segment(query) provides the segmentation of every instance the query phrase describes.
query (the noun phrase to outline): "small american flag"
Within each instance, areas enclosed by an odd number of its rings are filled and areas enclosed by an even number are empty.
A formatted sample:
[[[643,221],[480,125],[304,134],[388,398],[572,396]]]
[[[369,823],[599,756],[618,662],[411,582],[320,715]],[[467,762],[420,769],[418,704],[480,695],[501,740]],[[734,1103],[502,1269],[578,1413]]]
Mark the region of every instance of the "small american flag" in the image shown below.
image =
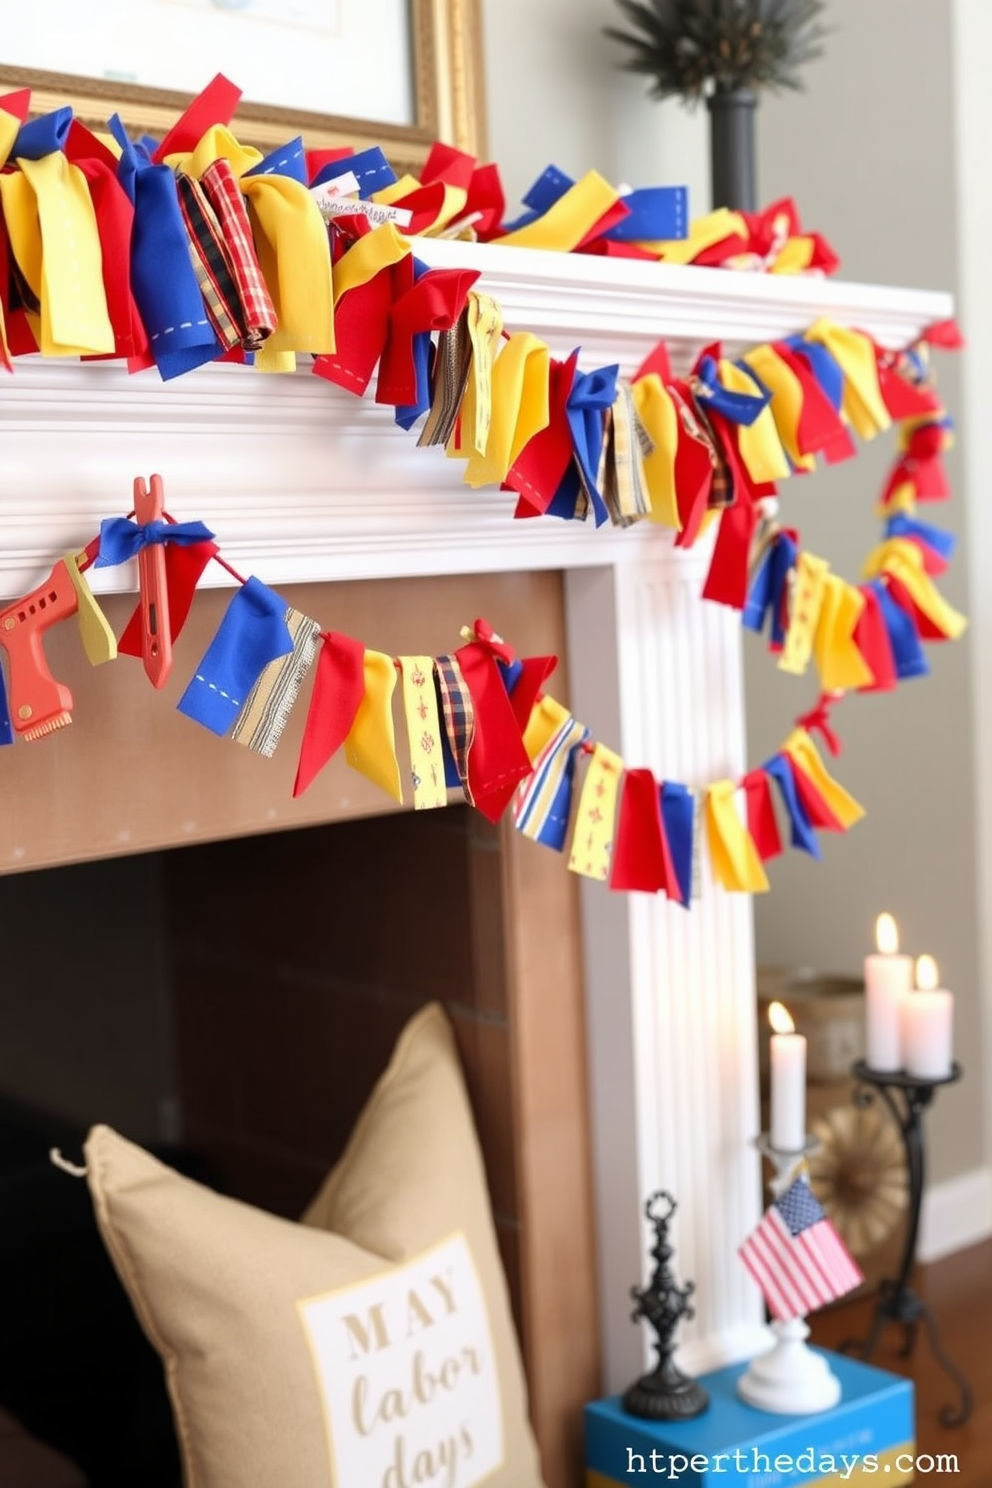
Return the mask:
[[[762,1291],[772,1316],[782,1321],[807,1315],[855,1288],[864,1278],[837,1232],[813,1194],[805,1177],[800,1175],[769,1209],[740,1249],[741,1258]]]

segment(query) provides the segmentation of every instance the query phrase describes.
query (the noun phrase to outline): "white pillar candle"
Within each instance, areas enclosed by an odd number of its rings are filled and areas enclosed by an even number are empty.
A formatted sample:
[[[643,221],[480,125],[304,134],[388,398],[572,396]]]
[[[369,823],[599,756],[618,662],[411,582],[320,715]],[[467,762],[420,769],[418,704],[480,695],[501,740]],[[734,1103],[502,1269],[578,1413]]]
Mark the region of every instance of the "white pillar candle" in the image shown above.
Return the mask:
[[[781,1002],[773,1002],[769,1009],[769,1020],[774,1031],[770,1041],[770,1145],[777,1152],[799,1152],[804,1149],[806,1137],[806,1064],[807,1042],[805,1037],[795,1033],[793,1021]]]
[[[905,1000],[903,1012],[903,1025],[905,1044],[905,1068],[907,1073],[919,1080],[941,1080],[950,1076],[952,1067],[953,996],[949,991],[938,986],[939,975],[933,957],[921,956],[918,961],[916,974],[917,990],[912,991]]]
[[[888,914],[881,914],[876,923],[877,953],[866,956],[864,963],[864,974],[866,993],[866,1063],[873,1071],[892,1072],[902,1069],[904,1063],[901,1032],[903,1000],[913,987],[913,962],[910,956],[898,953],[898,933],[895,920]]]

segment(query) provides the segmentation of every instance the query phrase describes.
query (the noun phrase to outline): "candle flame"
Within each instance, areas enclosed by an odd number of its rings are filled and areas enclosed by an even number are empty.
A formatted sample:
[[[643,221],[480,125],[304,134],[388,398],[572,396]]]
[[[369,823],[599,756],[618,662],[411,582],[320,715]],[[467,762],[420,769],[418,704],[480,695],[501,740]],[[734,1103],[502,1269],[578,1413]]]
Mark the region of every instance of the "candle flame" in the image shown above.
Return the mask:
[[[894,954],[898,952],[899,946],[898,930],[896,922],[893,916],[887,912],[879,915],[876,922],[876,942],[878,951],[882,954]]]
[[[778,1034],[787,1034],[796,1032],[794,1021],[785,1006],[780,1001],[773,1001],[770,1005],[768,1011],[769,1022],[773,1031]]]
[[[921,955],[916,962],[916,985],[919,990],[935,990],[939,984],[939,974],[937,964],[934,958],[929,955]]]

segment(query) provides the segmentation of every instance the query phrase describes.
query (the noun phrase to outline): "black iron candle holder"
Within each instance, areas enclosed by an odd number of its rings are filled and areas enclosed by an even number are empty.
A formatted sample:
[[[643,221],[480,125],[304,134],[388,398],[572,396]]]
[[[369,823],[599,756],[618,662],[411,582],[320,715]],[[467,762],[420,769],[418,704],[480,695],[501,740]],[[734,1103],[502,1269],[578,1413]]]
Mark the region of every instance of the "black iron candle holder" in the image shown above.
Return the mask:
[[[682,1286],[677,1285],[670,1263],[674,1252],[669,1240],[669,1226],[678,1206],[672,1196],[663,1190],[651,1195],[645,1205],[646,1218],[655,1226],[655,1240],[650,1252],[656,1264],[648,1288],[631,1287],[631,1296],[637,1303],[631,1315],[632,1321],[646,1320],[656,1333],[655,1347],[658,1359],[655,1369],[630,1386],[623,1396],[623,1409],[636,1416],[656,1420],[676,1420],[693,1418],[708,1409],[709,1395],[697,1382],[681,1372],[674,1363],[675,1335],[679,1322],[694,1317],[690,1299],[696,1286],[691,1281]]]
[[[909,1224],[897,1277],[882,1282],[870,1330],[863,1341],[848,1340],[840,1346],[843,1352],[856,1352],[867,1361],[876,1349],[885,1325],[894,1322],[904,1327],[903,1358],[910,1358],[915,1348],[920,1322],[924,1323],[933,1356],[958,1389],[961,1404],[942,1406],[939,1418],[944,1426],[959,1426],[968,1420],[974,1404],[970,1382],[944,1351],[933,1312],[909,1285],[915,1264],[925,1175],[924,1112],[933,1100],[937,1087],[958,1081],[962,1074],[961,1066],[954,1062],[950,1074],[940,1079],[919,1079],[905,1072],[880,1072],[861,1061],[854,1064],[851,1072],[858,1085],[854,1098],[859,1107],[870,1103],[876,1092],[885,1102],[899,1129],[906,1154],[910,1193]]]

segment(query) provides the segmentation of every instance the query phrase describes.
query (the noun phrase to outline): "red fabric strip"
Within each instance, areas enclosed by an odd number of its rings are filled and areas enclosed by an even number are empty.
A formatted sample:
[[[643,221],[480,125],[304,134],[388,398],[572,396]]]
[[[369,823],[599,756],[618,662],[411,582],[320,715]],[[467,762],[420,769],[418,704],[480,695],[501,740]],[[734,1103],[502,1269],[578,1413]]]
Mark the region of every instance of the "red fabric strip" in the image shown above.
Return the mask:
[[[609,888],[614,891],[671,892],[671,896],[681,902],[680,889],[671,859],[661,813],[659,786],[650,769],[625,770],[622,782]]]
[[[204,133],[215,124],[229,126],[241,97],[241,90],[219,72],[192,102],[165,137],[152,157],[157,164],[172,154],[192,152]]]
[[[735,505],[725,510],[721,517],[708,573],[703,590],[703,597],[742,610],[746,604],[748,587],[748,562],[751,545],[759,520],[757,508],[749,501],[738,501]]]
[[[574,380],[578,354],[575,350],[565,363],[551,357],[549,367],[549,423],[524,446],[506,477],[505,487],[518,493],[520,498],[514,515],[520,517],[543,515],[552,501],[571,460],[574,446],[567,414],[567,404]]]
[[[410,288],[393,303],[389,312],[387,337],[381,358],[375,401],[396,406],[413,405],[417,398],[417,373],[414,355],[414,336],[423,331],[442,332],[453,328],[464,308],[468,292],[480,276],[477,270],[437,270],[424,272]]]
[[[212,541],[186,545],[164,544],[168,607],[172,642],[177,640],[188,617],[198,582],[207,564],[220,550]],[[142,618],[140,602],[132,614],[118,645],[119,653],[141,658],[142,654]]]
[[[771,783],[762,769],[755,769],[745,776],[742,782],[746,795],[747,827],[763,862],[781,854],[783,846],[774,808]]]
[[[472,698],[475,717],[475,730],[468,761],[468,783],[474,805],[491,821],[497,822],[509,804],[518,784],[532,772],[532,766],[523,743],[522,730],[504,683],[493,650],[485,642],[473,641],[456,651],[455,655]]]
[[[317,662],[313,687],[302,742],[293,794],[295,799],[305,791],[347,738],[365,694],[364,662],[365,648],[362,642],[339,633],[321,632],[322,647]]]

